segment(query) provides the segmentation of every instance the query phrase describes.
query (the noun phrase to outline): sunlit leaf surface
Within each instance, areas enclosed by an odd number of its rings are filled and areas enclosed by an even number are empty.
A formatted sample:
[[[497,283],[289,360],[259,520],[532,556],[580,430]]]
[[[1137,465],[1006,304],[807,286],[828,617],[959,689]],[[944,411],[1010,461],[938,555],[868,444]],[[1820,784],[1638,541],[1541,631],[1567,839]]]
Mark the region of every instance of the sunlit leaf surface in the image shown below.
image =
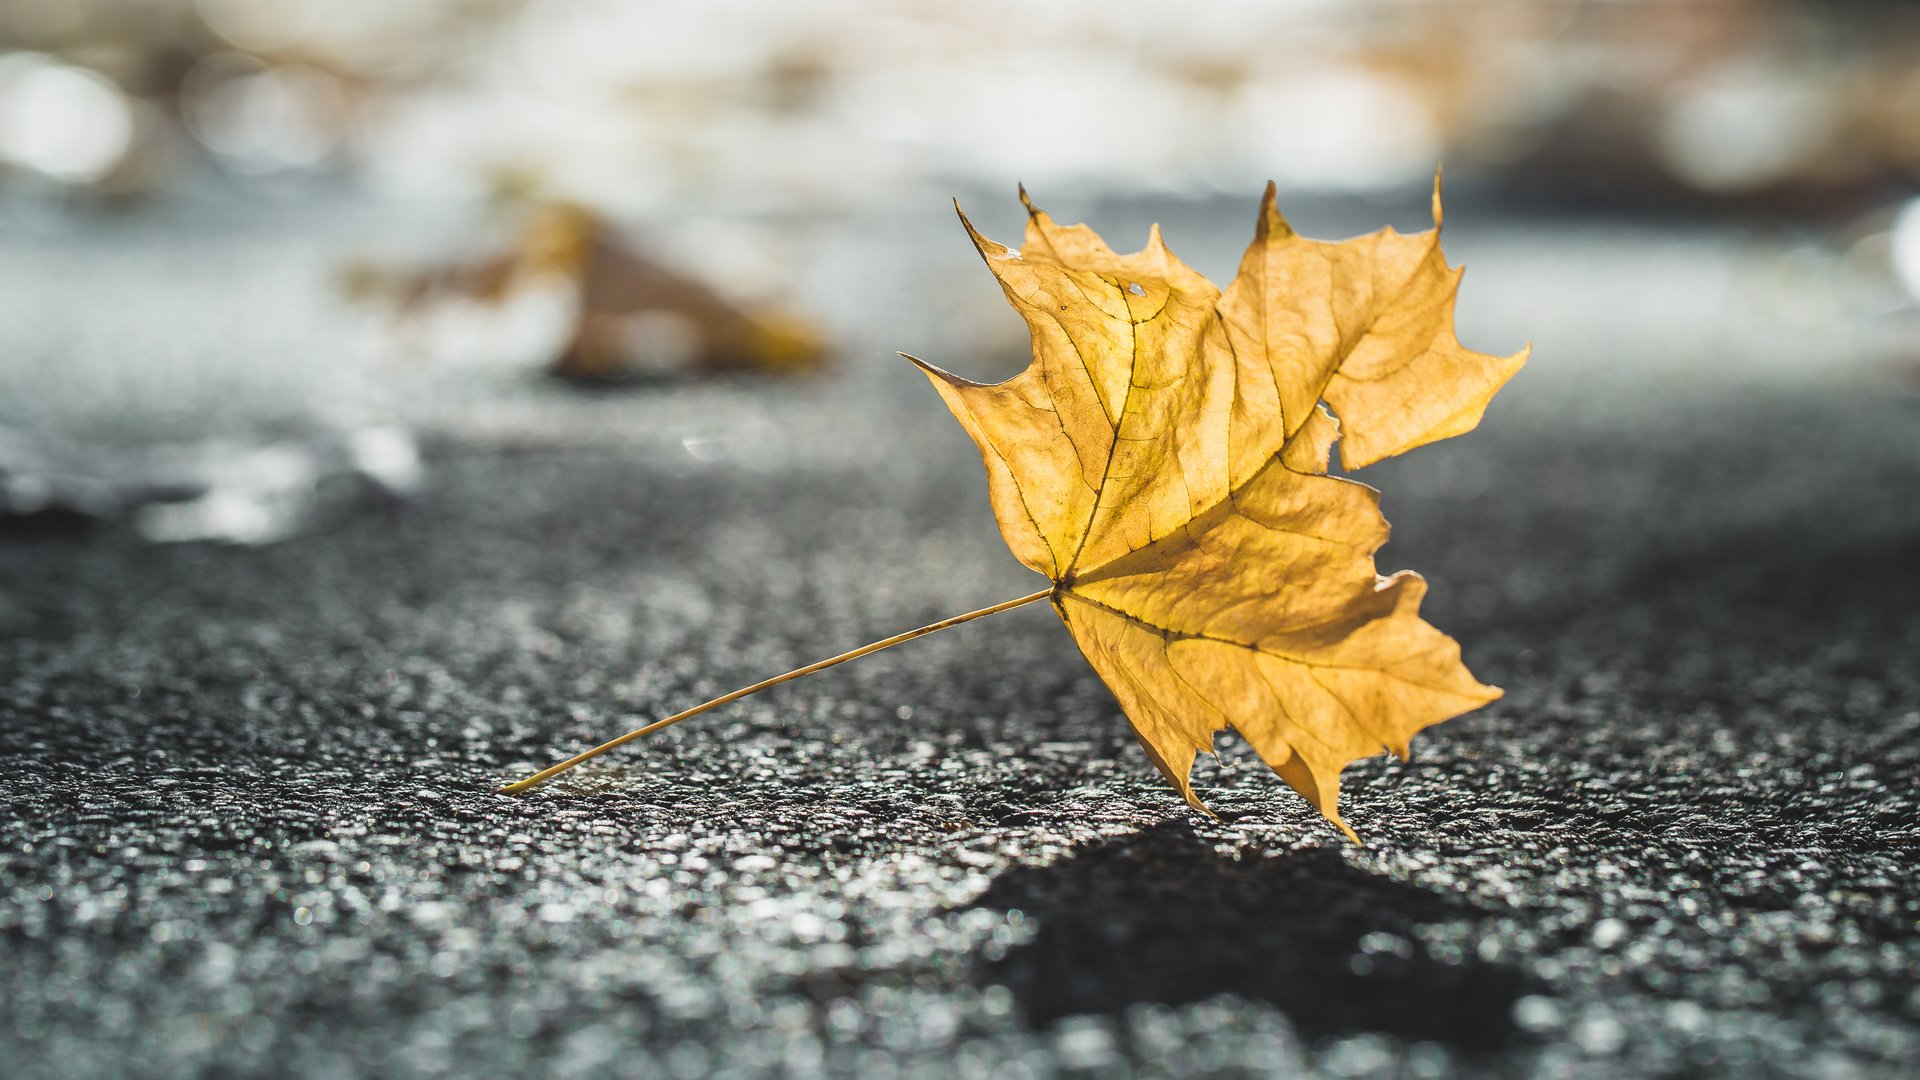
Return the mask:
[[[1148,755],[1193,806],[1206,809],[1188,780],[1193,761],[1223,729],[1234,727],[1275,771],[1351,837],[1337,810],[1339,774],[1348,762],[1386,749],[1405,757],[1413,733],[1494,700],[1501,692],[1472,678],[1455,642],[1418,616],[1426,583],[1409,571],[1382,578],[1372,558],[1389,533],[1373,488],[1326,473],[1336,443],[1349,470],[1473,429],[1491,397],[1524,364],[1525,352],[1504,358],[1467,351],[1453,334],[1453,303],[1460,273],[1446,265],[1435,229],[1410,236],[1389,229],[1337,244],[1299,238],[1275,209],[1271,184],[1239,272],[1224,293],[1170,252],[1155,228],[1142,251],[1119,255],[1086,225],[1062,226],[1033,207],[1018,251],[967,230],[1033,335],[1033,362],[1023,373],[996,385],[976,384],[923,364],[938,391],[983,452],[995,515],[1015,556],[1056,583],[1051,599],[1085,655],[1121,703]]]

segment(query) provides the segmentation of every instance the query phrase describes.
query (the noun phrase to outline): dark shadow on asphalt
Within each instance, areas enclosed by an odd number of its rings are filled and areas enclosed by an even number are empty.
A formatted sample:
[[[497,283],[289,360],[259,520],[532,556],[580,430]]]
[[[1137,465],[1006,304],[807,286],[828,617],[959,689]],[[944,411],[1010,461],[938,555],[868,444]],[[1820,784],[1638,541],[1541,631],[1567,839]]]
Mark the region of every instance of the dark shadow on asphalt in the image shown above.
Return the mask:
[[[1367,1030],[1444,1043],[1468,1051],[1496,1049],[1513,1036],[1512,1006],[1529,988],[1520,972],[1473,957],[1437,959],[1412,935],[1416,925],[1479,918],[1483,913],[1460,902],[1363,872],[1330,851],[1314,850],[1236,860],[1221,856],[1182,823],[1165,823],[1139,834],[1091,845],[1052,865],[1012,869],[995,880],[974,907],[1022,912],[1038,929],[996,961],[981,960],[980,976],[1011,991],[1029,1023],[1039,1028],[1068,1015],[1117,1015],[1138,1004],[1184,1005],[1227,993],[1273,1004],[1307,1040]]]

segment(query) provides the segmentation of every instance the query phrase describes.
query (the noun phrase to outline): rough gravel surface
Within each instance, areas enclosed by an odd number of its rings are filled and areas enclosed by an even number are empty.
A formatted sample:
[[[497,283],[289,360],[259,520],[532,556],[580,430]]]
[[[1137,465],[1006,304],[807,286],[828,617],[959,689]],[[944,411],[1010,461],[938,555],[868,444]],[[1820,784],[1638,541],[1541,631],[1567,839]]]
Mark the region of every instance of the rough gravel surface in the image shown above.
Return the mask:
[[[1749,226],[1520,221],[1466,200],[1449,214],[1449,253],[1470,263],[1460,321],[1469,344],[1505,352],[1532,338],[1537,357],[1476,434],[1367,471],[1397,532],[1381,561],[1431,578],[1430,614],[1505,699],[1417,739],[1414,760],[1352,766],[1343,806],[1367,846],[1348,845],[1231,738],[1199,778],[1220,819],[1190,814],[1152,771],[1113,703],[1044,607],[1002,614],[742,702],[516,800],[492,785],[689,702],[884,634],[1031,590],[994,531],[973,449],[893,348],[987,377],[1017,364],[1020,328],[940,207],[870,222],[763,223],[846,348],[838,373],[804,384],[742,379],[583,394],[498,367],[483,374],[398,360],[325,288],[332,261],[378,240],[434,238],[414,217],[334,198],[266,207],[217,199],[15,233],[0,249],[0,423],[81,439],[177,439],[304,418],[400,425],[422,436],[431,488],[410,506],[355,510],[272,546],[146,545],[124,526],[6,528],[0,535],[0,1050],[12,1076],[1466,1076],[1900,1076],[1920,1050],[1920,383],[1910,373],[1920,334],[1871,271],[1798,235]],[[1212,274],[1230,270],[1252,201],[1154,208],[1056,205],[1122,238],[1160,216],[1173,245]],[[1298,219],[1311,234],[1421,220],[1394,207],[1317,207]],[[1016,206],[974,198],[989,232],[1011,233]]]

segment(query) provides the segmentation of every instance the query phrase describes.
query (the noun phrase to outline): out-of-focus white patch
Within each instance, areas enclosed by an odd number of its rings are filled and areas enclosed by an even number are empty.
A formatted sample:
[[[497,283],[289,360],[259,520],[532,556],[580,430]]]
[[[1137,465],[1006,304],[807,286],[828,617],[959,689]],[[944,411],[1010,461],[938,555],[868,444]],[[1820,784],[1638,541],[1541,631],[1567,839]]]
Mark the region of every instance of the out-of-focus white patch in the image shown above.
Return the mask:
[[[961,177],[1018,177],[1038,188],[1077,182],[1103,185],[1124,174],[1130,184],[1168,184],[1184,177],[1208,130],[1194,119],[1205,111],[1197,91],[1145,74],[1129,60],[1031,49],[1001,54],[957,52],[941,61],[938,74],[896,63],[848,72],[835,86],[825,106],[836,123],[784,168],[810,167],[823,177],[844,172],[851,147],[846,132],[882,151],[903,152],[939,174]]]
[[[697,436],[686,436],[681,441],[682,448],[695,460],[703,462],[713,462],[725,458],[731,452],[731,443],[728,439]]]
[[[197,497],[176,501],[158,502],[139,508],[133,522],[141,537],[154,542],[218,541],[252,546],[274,542],[294,534],[308,518],[320,472],[313,454],[297,446],[281,444],[252,448],[214,444],[195,450],[205,456],[205,489]]]
[[[1920,302],[1920,196],[1905,205],[1897,214],[1891,233],[1890,257],[1895,274],[1908,293],[1916,302]]]
[[[421,93],[396,100],[354,133],[356,154],[374,183],[389,194],[403,198],[481,202],[491,197],[502,182],[537,181],[541,192],[582,202],[608,212],[640,213],[668,204],[675,192],[676,155],[692,152],[687,146],[665,146],[663,131],[644,114],[609,106],[581,107],[577,101],[502,78],[469,90]]]
[[[1435,117],[1416,86],[1402,78],[1356,66],[1321,66],[1285,71],[1245,86],[1236,99],[1228,129],[1243,133],[1252,163],[1286,188],[1314,190],[1382,191],[1429,178],[1441,152],[1441,136]]]
[[[1656,149],[1663,164],[1680,180],[1707,191],[1732,192],[1756,190],[1781,181],[1820,152],[1834,123],[1830,101],[1815,88],[1784,73],[1751,66],[1734,66],[1709,77],[1671,104],[1656,130]]]
[[[436,297],[410,318],[409,337],[431,360],[458,363],[468,370],[490,369],[502,372],[535,368],[551,360],[565,344],[578,318],[580,301],[578,287],[561,275],[552,275],[517,284],[498,304],[456,295]]]
[[[269,544],[295,536],[349,503],[376,497],[402,500],[420,491],[426,475],[414,439],[398,428],[372,427],[262,444],[223,440],[156,451],[140,470],[144,475],[123,477],[131,501],[140,502],[132,517],[134,529],[147,541],[158,543],[213,542],[246,545]]]
[[[401,429],[390,427],[370,427],[350,433],[347,446],[350,466],[389,494],[402,498],[417,493],[424,484],[425,472],[418,448],[413,438]]]
[[[114,83],[93,71],[67,65],[40,54],[18,53],[0,59],[0,159],[68,183],[90,183],[105,177],[125,157],[134,136],[134,114],[128,99]]]
[[[194,0],[194,6],[209,28],[221,37],[241,48],[258,51],[283,50],[301,43],[310,37],[325,18],[327,3],[323,0],[277,0],[271,3],[260,3],[255,0]]]
[[[344,107],[342,92],[335,78],[316,69],[295,65],[269,68],[249,59],[228,54],[205,59],[190,75],[181,102],[188,128],[200,142],[244,171],[267,172],[311,166],[324,160],[338,145],[335,121]]]

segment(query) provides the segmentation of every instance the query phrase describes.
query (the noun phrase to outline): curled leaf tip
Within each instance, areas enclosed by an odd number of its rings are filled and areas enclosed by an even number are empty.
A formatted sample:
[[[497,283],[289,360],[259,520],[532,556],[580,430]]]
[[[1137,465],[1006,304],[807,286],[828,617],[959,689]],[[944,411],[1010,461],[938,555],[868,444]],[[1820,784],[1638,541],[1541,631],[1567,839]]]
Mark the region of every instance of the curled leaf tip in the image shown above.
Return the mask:
[[[1267,184],[1261,203],[1255,229],[1255,244],[1275,238],[1283,238],[1293,235],[1291,227],[1277,209],[1277,184],[1270,179]]]
[[[961,208],[956,198],[953,203],[960,221],[981,257],[991,265],[994,258],[1007,254],[1008,248],[986,237],[975,228],[966,214]]]

